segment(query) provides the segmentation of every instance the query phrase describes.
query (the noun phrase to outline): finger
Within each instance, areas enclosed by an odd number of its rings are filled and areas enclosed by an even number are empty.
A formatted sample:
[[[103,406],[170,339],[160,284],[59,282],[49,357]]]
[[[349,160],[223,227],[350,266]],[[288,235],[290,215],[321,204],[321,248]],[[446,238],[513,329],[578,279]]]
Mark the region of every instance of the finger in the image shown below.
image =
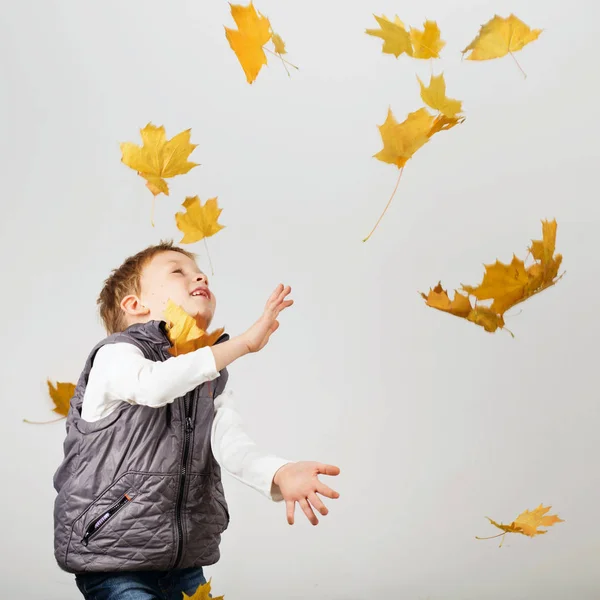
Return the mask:
[[[294,524],[295,502],[296,501],[289,500],[287,501],[286,502],[286,515],[288,523],[288,524],[292,525]]]
[[[283,289],[283,284],[279,284],[272,293],[268,300],[267,299],[266,307],[269,307],[272,303],[276,301],[280,294]]]
[[[291,287],[289,286],[284,286],[277,297],[276,303],[278,304],[282,302],[285,298],[285,297],[291,293]]]
[[[315,487],[315,491],[324,496],[333,499],[339,498],[340,494],[336,491],[330,488],[330,487],[319,481]]]
[[[329,511],[322,501],[318,497],[314,492],[310,492],[307,498],[311,505],[323,515],[327,515]]]
[[[276,306],[275,309],[276,313],[278,314],[284,309],[290,306],[294,303],[294,300],[288,300]]]
[[[312,509],[308,503],[307,499],[302,499],[298,501],[298,502],[307,518],[313,525],[317,525],[319,521],[318,520]]]
[[[339,467],[332,465],[320,463],[317,463],[316,467],[318,473],[331,476],[337,476],[340,472]]]

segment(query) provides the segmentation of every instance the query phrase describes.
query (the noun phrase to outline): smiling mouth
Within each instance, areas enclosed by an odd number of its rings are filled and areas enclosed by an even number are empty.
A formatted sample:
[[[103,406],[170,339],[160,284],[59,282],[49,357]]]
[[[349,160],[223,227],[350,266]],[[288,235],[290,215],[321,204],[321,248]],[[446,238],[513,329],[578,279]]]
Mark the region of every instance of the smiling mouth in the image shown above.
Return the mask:
[[[207,299],[210,299],[210,293],[208,290],[204,289],[200,289],[198,290],[194,290],[190,295],[194,297],[203,297]]]

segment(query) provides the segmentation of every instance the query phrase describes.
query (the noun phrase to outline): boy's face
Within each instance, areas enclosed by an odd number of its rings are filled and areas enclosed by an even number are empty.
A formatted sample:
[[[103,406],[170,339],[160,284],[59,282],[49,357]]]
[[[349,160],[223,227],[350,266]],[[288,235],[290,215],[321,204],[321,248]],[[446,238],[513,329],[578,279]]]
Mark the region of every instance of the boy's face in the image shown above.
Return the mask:
[[[195,318],[199,327],[206,330],[212,320],[216,306],[216,300],[214,294],[209,290],[207,277],[198,267],[194,260],[179,252],[173,251],[165,251],[154,256],[143,269],[140,281],[140,291],[139,300],[143,308],[147,309],[148,320],[159,319],[164,319],[164,311],[169,299],[180,306],[189,314]]]

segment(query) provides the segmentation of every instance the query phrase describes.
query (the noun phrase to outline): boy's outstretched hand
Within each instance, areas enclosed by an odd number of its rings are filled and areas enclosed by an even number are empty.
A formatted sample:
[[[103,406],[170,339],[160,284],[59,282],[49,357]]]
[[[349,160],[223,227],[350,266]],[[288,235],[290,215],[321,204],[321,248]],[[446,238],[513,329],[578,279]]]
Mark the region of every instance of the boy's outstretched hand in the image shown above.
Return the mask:
[[[257,322],[253,325],[241,336],[247,348],[248,352],[257,352],[263,348],[267,343],[271,334],[280,326],[277,318],[280,312],[293,304],[293,300],[286,300],[286,296],[291,292],[291,287],[279,284],[270,297],[267,302],[263,313]]]
[[[318,479],[319,474],[334,476],[340,474],[340,469],[336,466],[310,461],[300,461],[283,465],[275,474],[273,481],[280,489],[286,504],[287,521],[292,526],[294,522],[295,505],[297,501],[307,518],[313,525],[317,525],[319,521],[313,511],[313,507],[323,515],[328,514],[328,509],[316,494],[320,494],[333,499],[339,498],[339,493],[330,488]]]

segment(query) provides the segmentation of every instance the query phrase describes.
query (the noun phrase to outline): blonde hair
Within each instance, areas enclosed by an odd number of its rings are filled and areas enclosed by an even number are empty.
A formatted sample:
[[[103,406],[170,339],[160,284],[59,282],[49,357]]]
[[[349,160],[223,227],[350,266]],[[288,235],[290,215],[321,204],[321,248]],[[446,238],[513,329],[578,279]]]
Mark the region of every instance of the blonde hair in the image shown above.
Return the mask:
[[[105,280],[104,285],[98,297],[97,302],[101,319],[108,334],[124,331],[128,326],[124,312],[120,306],[122,299],[129,294],[139,294],[141,290],[140,282],[143,269],[149,261],[161,252],[172,251],[179,252],[195,260],[196,255],[181,248],[174,246],[172,241],[162,241],[158,244],[152,245],[129,257],[117,268],[112,270],[111,275]]]

